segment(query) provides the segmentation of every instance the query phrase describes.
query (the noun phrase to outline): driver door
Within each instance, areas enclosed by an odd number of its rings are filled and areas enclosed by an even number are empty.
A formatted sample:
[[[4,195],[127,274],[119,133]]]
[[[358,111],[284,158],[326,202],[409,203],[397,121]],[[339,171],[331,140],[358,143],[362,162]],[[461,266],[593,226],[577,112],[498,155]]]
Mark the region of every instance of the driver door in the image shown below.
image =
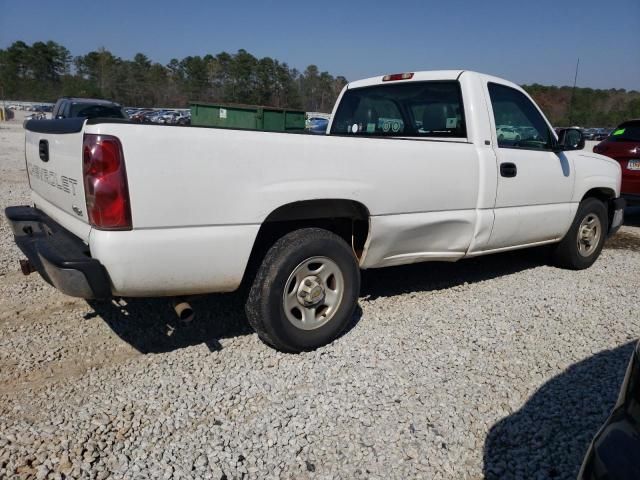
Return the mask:
[[[573,166],[564,153],[555,153],[550,149],[552,138],[551,129],[538,109],[528,97],[519,90],[498,83],[488,83],[486,92],[490,100],[493,123],[493,146],[497,161],[498,173],[494,224],[487,249],[497,249],[555,240],[562,238],[571,222],[571,201],[575,176]],[[497,126],[510,129],[511,135],[500,135]]]

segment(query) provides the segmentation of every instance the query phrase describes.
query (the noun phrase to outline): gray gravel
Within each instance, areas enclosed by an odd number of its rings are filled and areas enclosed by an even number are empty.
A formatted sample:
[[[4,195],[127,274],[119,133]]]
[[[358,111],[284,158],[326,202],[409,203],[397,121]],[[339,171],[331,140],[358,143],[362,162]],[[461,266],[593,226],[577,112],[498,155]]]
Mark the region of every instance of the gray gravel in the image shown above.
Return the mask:
[[[351,329],[330,346],[299,355],[280,354],[263,345],[248,327],[237,295],[213,296],[193,302],[199,316],[188,326],[175,322],[166,300],[123,300],[112,303],[90,303],[62,296],[36,276],[22,277],[17,270],[18,253],[4,219],[0,231],[0,478],[426,478],[574,478],[588,442],[612,407],[634,341],[639,333],[640,215],[631,211],[630,224],[609,242],[599,261],[588,271],[568,272],[545,265],[539,252],[518,252],[451,264],[427,264],[365,272],[359,309]],[[0,197],[2,205],[28,203],[20,121],[0,125]]]

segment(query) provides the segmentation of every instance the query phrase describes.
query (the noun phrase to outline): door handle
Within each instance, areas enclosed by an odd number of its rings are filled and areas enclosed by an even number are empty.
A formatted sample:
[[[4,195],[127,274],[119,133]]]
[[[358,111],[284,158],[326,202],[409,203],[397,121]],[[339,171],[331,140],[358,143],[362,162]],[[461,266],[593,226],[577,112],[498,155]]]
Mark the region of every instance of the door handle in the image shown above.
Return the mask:
[[[505,163],[501,163],[500,166],[500,172],[501,176],[508,178],[516,177],[517,173],[517,166],[513,163],[507,162]]]
[[[44,162],[48,162],[49,158],[49,148],[48,141],[43,139],[39,141],[39,158]]]

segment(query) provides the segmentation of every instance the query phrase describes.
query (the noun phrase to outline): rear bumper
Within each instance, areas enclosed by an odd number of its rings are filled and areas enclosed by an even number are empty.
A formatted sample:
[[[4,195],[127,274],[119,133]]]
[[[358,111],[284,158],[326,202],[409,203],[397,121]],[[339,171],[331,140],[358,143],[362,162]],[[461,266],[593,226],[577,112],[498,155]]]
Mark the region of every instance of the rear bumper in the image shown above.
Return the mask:
[[[33,267],[49,283],[67,295],[84,298],[107,298],[111,296],[110,280],[104,266],[95,259],[91,258],[88,246],[77,237],[66,230],[41,211],[29,206],[6,207],[5,214],[12,227],[16,244],[26,256]]]

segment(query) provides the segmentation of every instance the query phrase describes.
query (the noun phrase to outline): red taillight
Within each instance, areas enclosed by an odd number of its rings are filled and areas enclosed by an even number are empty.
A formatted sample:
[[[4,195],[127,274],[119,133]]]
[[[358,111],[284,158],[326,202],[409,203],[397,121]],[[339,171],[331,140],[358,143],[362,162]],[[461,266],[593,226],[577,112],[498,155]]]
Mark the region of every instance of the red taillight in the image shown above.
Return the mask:
[[[83,173],[85,194],[89,221],[96,228],[107,230],[128,230],[132,228],[130,204],[124,158],[120,141],[115,136],[86,134],[83,143]]]
[[[385,75],[382,80],[385,82],[387,81],[391,81],[406,80],[412,79],[414,73],[399,73],[397,74]]]

